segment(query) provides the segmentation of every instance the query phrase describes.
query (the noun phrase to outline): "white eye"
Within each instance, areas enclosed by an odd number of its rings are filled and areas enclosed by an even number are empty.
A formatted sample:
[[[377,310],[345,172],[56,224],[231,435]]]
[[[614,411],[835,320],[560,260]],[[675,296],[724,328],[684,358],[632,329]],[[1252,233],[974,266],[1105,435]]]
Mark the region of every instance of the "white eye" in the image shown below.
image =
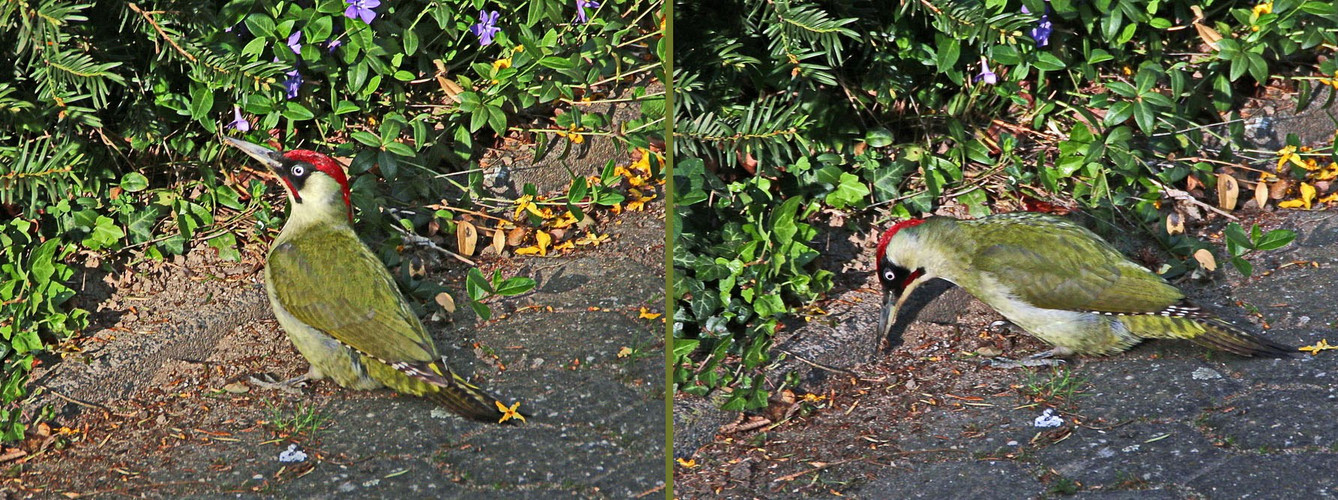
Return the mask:
[[[883,279],[889,281],[895,280],[896,276],[894,271],[889,269],[884,271],[883,275],[884,275]]]
[[[305,175],[306,169],[302,165],[298,164],[293,166],[290,171],[293,176],[297,177],[301,177]]]

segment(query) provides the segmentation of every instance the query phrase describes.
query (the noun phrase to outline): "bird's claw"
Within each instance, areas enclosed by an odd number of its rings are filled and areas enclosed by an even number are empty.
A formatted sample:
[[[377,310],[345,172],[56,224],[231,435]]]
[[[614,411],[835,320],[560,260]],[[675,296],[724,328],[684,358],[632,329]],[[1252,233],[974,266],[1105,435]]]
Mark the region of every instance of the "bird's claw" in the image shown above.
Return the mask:
[[[301,394],[302,392],[300,388],[305,386],[308,380],[306,374],[300,375],[284,381],[279,381],[271,374],[267,373],[263,373],[258,376],[254,375],[249,377],[249,382],[253,385],[266,389],[283,391],[292,394]]]
[[[1019,360],[1015,360],[999,357],[987,360],[985,364],[990,367],[1004,369],[1012,369],[1028,367],[1038,367],[1042,366],[1053,367],[1057,367],[1066,364],[1066,360],[1054,358],[1043,358],[1031,357]]]

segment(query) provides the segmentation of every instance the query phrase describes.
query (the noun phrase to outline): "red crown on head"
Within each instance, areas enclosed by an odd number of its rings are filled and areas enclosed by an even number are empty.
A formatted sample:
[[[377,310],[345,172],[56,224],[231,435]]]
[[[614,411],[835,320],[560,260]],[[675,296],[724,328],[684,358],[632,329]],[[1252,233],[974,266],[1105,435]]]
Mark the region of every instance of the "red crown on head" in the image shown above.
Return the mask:
[[[340,184],[344,202],[348,211],[349,221],[353,220],[349,187],[346,174],[341,166],[327,155],[315,151],[298,149],[286,152],[283,156],[288,159],[308,163],[318,170],[328,175]]]
[[[896,224],[883,233],[879,241],[876,252],[876,257],[879,262],[884,258],[884,251],[893,236],[899,231],[908,227],[913,227],[918,225],[924,223],[926,219],[909,219]]]

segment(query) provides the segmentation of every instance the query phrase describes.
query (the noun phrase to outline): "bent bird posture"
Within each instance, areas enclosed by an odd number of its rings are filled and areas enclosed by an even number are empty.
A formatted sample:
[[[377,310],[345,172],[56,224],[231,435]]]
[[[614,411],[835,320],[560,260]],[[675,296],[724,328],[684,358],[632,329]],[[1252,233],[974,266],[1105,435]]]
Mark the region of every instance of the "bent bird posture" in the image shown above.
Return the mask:
[[[1296,353],[1296,349],[1253,335],[1186,302],[1182,293],[1157,275],[1131,261],[1091,231],[1062,218],[1039,213],[1023,212],[994,215],[974,220],[935,217],[902,221],[884,233],[877,247],[877,273],[885,292],[879,330],[886,338],[904,301],[918,284],[937,276],[961,287],[1030,334],[1054,346],[1051,350],[1033,356],[1032,364],[1049,364],[1039,359],[1077,354],[1107,355],[1121,352],[1148,338],[1185,339],[1202,346],[1245,356],[1283,357]]]
[[[504,421],[501,402],[448,369],[428,334],[399,291],[391,275],[377,257],[360,240],[353,230],[349,186],[341,166],[324,154],[307,150],[275,151],[247,142],[227,137],[227,142],[268,167],[282,179],[291,205],[287,221],[270,249],[265,270],[266,291],[275,316],[299,352],[310,362],[309,372],[284,383],[289,385],[328,377],[348,389],[365,390],[387,387],[398,392],[428,398],[465,417],[483,421]]]

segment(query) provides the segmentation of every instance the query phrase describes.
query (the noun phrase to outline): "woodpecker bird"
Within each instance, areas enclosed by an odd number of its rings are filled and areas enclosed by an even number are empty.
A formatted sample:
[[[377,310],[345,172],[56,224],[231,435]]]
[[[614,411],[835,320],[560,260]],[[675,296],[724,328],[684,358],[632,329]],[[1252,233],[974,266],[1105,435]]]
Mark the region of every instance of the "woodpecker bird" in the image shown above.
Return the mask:
[[[1029,333],[1055,347],[1032,358],[1081,354],[1107,355],[1121,352],[1148,338],[1185,339],[1202,346],[1245,356],[1285,357],[1296,353],[1297,349],[1255,336],[1186,302],[1182,293],[1157,275],[1131,261],[1091,231],[1062,218],[1039,213],[1023,212],[994,215],[974,220],[934,217],[901,221],[883,234],[877,248],[877,273],[885,292],[879,330],[885,338],[895,320],[896,312],[915,287],[932,278],[942,278],[959,286]]]
[[[400,293],[389,271],[353,231],[349,186],[341,166],[324,154],[307,150],[276,151],[228,137],[227,142],[268,167],[282,179],[291,205],[287,221],[270,249],[265,270],[266,291],[275,316],[299,352],[311,363],[308,373],[285,382],[287,386],[328,377],[344,388],[367,391],[385,386],[402,393],[428,398],[469,419],[497,422],[503,420],[499,400],[463,379],[448,368],[425,329]]]

